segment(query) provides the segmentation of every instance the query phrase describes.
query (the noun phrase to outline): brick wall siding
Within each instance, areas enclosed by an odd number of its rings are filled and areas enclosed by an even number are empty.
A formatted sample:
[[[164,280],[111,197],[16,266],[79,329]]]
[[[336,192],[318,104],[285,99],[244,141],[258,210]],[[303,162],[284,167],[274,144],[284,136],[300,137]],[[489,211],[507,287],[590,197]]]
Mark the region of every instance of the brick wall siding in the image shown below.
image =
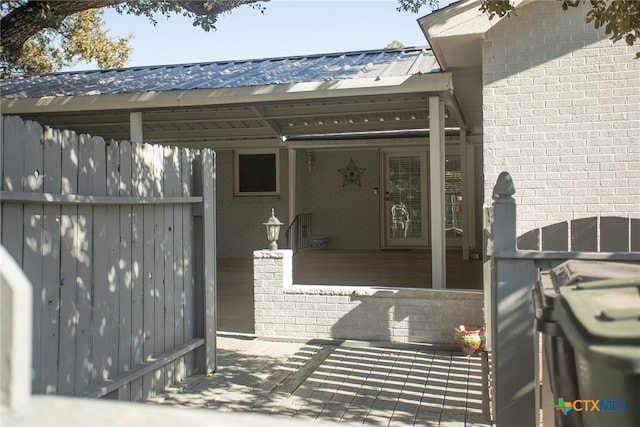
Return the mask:
[[[220,150],[216,152],[217,156],[217,240],[218,258],[242,258],[249,259],[253,250],[267,247],[266,232],[262,223],[267,221],[273,207],[279,220],[288,226],[289,222],[288,213],[288,180],[287,176],[288,166],[288,154],[286,149],[280,151],[280,196],[234,196],[234,187],[233,150]],[[284,244],[285,240],[284,235],[285,225],[279,243]]]
[[[379,249],[380,210],[379,203],[380,191],[377,196],[373,194],[373,187],[379,187],[379,171],[380,167],[379,150],[376,148],[367,150],[311,150],[314,162],[311,172],[305,164],[305,150],[299,150],[297,180],[298,212],[309,212],[313,214],[313,235],[328,235],[330,249]],[[366,169],[360,177],[360,186],[353,184],[343,185],[343,177],[337,170],[346,167],[352,158],[358,168]]]
[[[599,215],[640,216],[640,60],[633,59],[638,47],[628,47],[622,42],[614,44],[602,33],[585,23],[586,9],[563,11],[558,3],[536,2],[521,9],[516,15],[499,23],[488,33],[483,45],[483,89],[485,199],[489,202],[494,182],[501,171],[509,171],[513,177],[518,201],[518,235],[532,228],[564,220]]]

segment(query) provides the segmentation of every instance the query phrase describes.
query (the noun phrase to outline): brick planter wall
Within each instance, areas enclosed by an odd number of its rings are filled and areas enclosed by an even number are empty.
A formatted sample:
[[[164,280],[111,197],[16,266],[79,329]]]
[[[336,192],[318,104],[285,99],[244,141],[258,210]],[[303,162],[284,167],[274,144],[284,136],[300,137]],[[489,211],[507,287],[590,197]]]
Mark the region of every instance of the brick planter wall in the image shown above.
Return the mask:
[[[479,291],[418,289],[404,288],[374,288],[368,287],[293,285],[292,281],[292,252],[288,250],[270,251],[263,250],[253,252],[254,262],[255,331],[257,337],[287,337],[301,339],[321,338],[326,339],[346,339],[376,341],[417,342],[441,345],[453,345],[453,328],[461,324],[483,325],[483,293]]]

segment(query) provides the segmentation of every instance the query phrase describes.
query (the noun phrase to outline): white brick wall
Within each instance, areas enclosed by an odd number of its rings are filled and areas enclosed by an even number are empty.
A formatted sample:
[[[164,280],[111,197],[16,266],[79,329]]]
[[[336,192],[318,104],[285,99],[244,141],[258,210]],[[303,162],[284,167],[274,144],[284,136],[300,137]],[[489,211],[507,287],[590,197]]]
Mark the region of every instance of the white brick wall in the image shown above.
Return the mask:
[[[287,175],[288,167],[288,159],[287,150],[283,149],[280,152],[280,196],[245,196],[237,197],[233,195],[233,150],[220,150],[216,152],[217,158],[217,230],[218,257],[223,258],[250,258],[253,250],[267,247],[266,233],[262,223],[267,221],[271,213],[271,208],[275,209],[276,216],[285,224],[289,225],[288,210],[288,179]],[[285,244],[284,233],[285,227],[278,243]]]
[[[639,47],[628,47],[622,42],[614,44],[602,33],[585,23],[586,9],[563,11],[559,3],[541,1],[522,8],[516,15],[502,21],[488,33],[483,45],[483,89],[485,199],[489,203],[495,179],[503,169],[510,172],[514,180],[518,205],[518,235],[532,228],[564,220],[599,215],[610,215],[640,217],[640,60],[633,59]]]
[[[368,150],[327,151],[319,150],[313,152],[315,162],[312,171],[305,166],[305,150],[297,150],[297,212],[313,214],[313,234],[330,236],[330,249],[380,249],[379,236],[379,195],[373,195],[373,188],[379,186],[379,150]],[[280,196],[254,196],[238,197],[233,195],[233,150],[217,150],[217,233],[218,255],[222,258],[249,258],[253,250],[267,247],[263,223],[269,218],[271,207],[275,208],[276,216],[285,224],[279,242],[283,246],[286,241],[284,233],[289,224],[288,211],[288,150],[280,149]],[[338,169],[345,167],[352,158],[358,167],[367,168],[361,177],[361,186],[352,185],[342,186],[343,181]]]
[[[428,289],[400,289],[388,288],[384,290],[362,287],[292,285],[292,253],[288,250],[275,251],[254,251],[255,334],[259,337],[323,338],[407,342],[422,342],[452,346],[453,328],[461,324],[474,325],[483,325],[483,293],[476,291],[436,291]]]
[[[312,212],[312,226],[314,235],[325,235],[329,237],[329,249],[380,249],[379,231],[380,227],[379,199],[380,195],[373,195],[373,187],[379,187],[379,176],[380,162],[378,148],[369,150],[312,150],[314,162],[311,172],[304,164],[305,150],[300,150],[298,155],[297,194],[298,212]],[[337,170],[346,167],[352,158],[358,167],[366,169],[360,177],[360,186],[352,184],[343,187],[343,177]]]

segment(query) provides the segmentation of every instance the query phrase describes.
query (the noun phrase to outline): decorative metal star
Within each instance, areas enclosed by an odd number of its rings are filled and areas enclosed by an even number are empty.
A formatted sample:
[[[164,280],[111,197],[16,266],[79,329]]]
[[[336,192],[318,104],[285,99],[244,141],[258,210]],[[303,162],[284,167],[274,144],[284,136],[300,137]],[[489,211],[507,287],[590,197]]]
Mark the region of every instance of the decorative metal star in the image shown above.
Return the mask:
[[[366,171],[366,168],[361,168],[357,167],[352,158],[346,167],[338,170],[343,176],[343,187],[349,184],[355,184],[361,186],[360,180],[360,176]]]

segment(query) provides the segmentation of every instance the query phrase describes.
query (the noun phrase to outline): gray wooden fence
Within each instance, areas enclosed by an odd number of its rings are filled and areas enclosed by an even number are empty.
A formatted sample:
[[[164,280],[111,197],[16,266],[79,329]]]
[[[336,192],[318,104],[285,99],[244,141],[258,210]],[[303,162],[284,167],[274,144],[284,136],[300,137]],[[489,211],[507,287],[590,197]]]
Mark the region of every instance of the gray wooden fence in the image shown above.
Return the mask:
[[[499,177],[494,188],[493,204],[484,211],[484,258],[485,308],[488,336],[487,346],[492,352],[493,411],[496,424],[502,426],[515,425],[525,427],[538,425],[539,410],[542,405],[538,388],[539,376],[535,356],[539,350],[534,332],[534,309],[531,291],[538,277],[539,270],[551,268],[571,259],[640,263],[640,218],[597,217],[571,220],[532,230],[517,238],[515,189],[510,175],[504,171]],[[553,418],[544,420],[544,426],[553,425]]]
[[[126,142],[105,142],[102,138],[43,128],[39,124],[14,117],[2,117],[0,176],[2,180],[0,227],[2,244],[25,272],[33,287],[33,392],[69,395],[105,396],[129,400],[142,400],[196,372],[212,372],[215,368],[215,233],[214,153],[208,150],[199,151]]]

